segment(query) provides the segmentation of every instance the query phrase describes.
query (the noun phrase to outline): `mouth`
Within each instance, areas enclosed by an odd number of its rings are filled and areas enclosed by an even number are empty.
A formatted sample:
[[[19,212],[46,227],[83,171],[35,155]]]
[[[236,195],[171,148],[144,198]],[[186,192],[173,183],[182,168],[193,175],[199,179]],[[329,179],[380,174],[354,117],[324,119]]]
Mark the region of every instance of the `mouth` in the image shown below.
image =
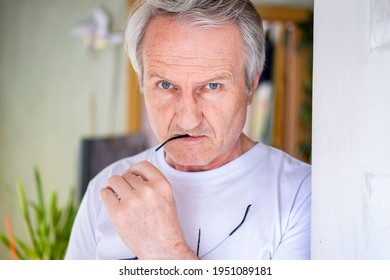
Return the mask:
[[[184,135],[177,135],[170,138],[164,142],[159,146],[158,146],[156,150],[155,150],[156,152],[166,144],[171,141],[174,140],[182,138],[191,137],[191,136],[187,134],[182,134]]]

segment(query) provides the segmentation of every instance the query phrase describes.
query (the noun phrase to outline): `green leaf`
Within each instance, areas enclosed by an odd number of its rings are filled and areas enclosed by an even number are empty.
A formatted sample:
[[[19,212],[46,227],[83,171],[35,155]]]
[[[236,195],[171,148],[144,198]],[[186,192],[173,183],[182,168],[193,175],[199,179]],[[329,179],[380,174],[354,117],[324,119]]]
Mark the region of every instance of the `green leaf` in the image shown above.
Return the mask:
[[[17,248],[20,248],[20,253],[17,253],[19,259],[26,260],[36,260],[40,259],[39,254],[32,248],[25,243],[20,239],[16,237],[14,237],[15,241],[15,244]]]
[[[19,204],[22,214],[25,226],[26,226],[27,231],[28,235],[34,246],[35,248],[36,246],[36,241],[33,228],[31,221],[28,205],[25,194],[23,186],[21,182],[17,182],[17,188],[19,196]]]
[[[6,235],[2,233],[0,233],[0,239],[3,244],[10,250],[11,250],[11,243],[10,241]],[[20,259],[26,259],[22,252],[18,249],[18,245],[17,247],[15,243],[15,248],[16,256]],[[17,237],[13,237],[16,244]]]
[[[40,174],[37,168],[35,166],[34,171],[34,173],[36,186],[38,198],[39,205],[41,210],[42,210],[42,215],[46,216],[44,215],[46,214],[45,212],[46,208],[45,205],[45,201],[44,197],[43,188],[41,180]]]
[[[58,204],[58,198],[56,192],[52,192],[48,202],[45,199],[44,190],[39,172],[36,167],[34,171],[37,196],[37,201],[27,201],[24,188],[21,182],[16,182],[18,197],[18,202],[28,236],[32,245],[27,244],[15,236],[13,236],[15,244],[17,257],[21,259],[63,259],[65,255],[68,244],[71,231],[77,211],[78,205],[76,202],[75,190],[71,188],[68,199],[65,205],[60,207]],[[6,234],[0,233],[0,241],[10,250],[10,241]]]

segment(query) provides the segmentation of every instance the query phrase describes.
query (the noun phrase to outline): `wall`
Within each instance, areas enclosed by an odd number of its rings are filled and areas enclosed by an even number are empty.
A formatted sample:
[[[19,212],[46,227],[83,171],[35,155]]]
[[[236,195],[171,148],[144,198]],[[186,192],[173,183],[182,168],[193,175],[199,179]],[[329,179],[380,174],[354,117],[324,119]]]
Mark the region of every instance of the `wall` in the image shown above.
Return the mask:
[[[66,199],[70,187],[77,184],[78,147],[82,137],[96,135],[100,136],[116,133],[123,133],[125,128],[125,91],[124,86],[125,60],[121,46],[98,53],[87,52],[81,39],[70,37],[70,30],[82,21],[91,18],[93,8],[100,3],[113,18],[112,29],[119,32],[123,28],[126,15],[127,0],[108,1],[88,0],[79,1],[73,0],[34,0],[0,0],[0,166],[0,231],[4,232],[4,214],[11,214],[15,232],[22,237],[24,232],[20,218],[9,193],[15,190],[14,181],[19,178],[26,186],[30,198],[34,197],[33,167],[37,166],[40,170],[43,182],[48,191],[58,190],[61,202]],[[9,254],[0,247],[0,258],[8,258]]]
[[[388,0],[345,0],[341,1],[316,1],[314,6],[315,16],[314,35],[313,122],[313,217],[312,256],[316,259],[390,259],[390,244],[388,240],[390,233],[390,148],[390,97],[389,93],[390,83],[389,75],[390,71],[390,5]]]

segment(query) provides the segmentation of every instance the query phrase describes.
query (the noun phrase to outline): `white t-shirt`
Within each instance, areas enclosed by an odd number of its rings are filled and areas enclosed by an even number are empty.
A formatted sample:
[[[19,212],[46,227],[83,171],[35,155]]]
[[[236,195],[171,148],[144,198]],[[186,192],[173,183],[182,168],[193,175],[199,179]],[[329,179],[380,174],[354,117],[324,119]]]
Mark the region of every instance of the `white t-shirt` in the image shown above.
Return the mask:
[[[113,175],[120,175],[133,164],[146,160],[152,163],[167,177],[173,189],[181,227],[188,245],[203,259],[310,259],[311,181],[311,167],[276,149],[257,143],[254,147],[236,159],[216,169],[200,172],[184,172],[176,170],[165,162],[163,148],[157,152],[151,149],[132,157],[121,160],[107,167],[91,181],[82,202],[73,227],[68,249],[66,259],[125,259],[136,257],[123,243],[113,227],[107,212],[99,198],[99,191],[104,185],[107,179]],[[242,225],[232,234],[233,230],[242,222],[249,204],[249,210]]]

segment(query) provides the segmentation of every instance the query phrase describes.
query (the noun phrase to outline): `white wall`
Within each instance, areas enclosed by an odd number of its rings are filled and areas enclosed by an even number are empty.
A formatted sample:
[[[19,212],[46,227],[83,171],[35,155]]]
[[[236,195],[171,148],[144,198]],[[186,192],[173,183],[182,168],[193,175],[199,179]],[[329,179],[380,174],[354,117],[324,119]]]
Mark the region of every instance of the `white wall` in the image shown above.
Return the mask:
[[[20,179],[25,185],[30,198],[35,199],[35,189],[33,178],[33,165],[39,166],[43,182],[48,191],[58,190],[60,201],[64,201],[68,194],[69,188],[77,184],[78,153],[80,140],[83,136],[102,135],[125,132],[125,124],[124,55],[121,47],[94,54],[86,52],[81,39],[69,37],[71,28],[92,16],[92,9],[100,3],[113,18],[112,27],[116,32],[124,28],[127,0],[108,1],[88,0],[79,1],[59,0],[0,0],[0,227],[0,231],[5,232],[4,219],[5,214],[11,214],[14,230],[21,237],[25,231],[21,223],[21,217],[15,207],[7,189],[15,190],[15,180]],[[9,258],[9,254],[0,247],[0,257]]]
[[[314,65],[313,90],[314,94],[313,113],[313,220],[312,255],[314,259],[373,259],[390,258],[390,122],[390,2],[386,0],[338,0],[326,1],[316,0],[314,7],[315,14],[314,43]]]

